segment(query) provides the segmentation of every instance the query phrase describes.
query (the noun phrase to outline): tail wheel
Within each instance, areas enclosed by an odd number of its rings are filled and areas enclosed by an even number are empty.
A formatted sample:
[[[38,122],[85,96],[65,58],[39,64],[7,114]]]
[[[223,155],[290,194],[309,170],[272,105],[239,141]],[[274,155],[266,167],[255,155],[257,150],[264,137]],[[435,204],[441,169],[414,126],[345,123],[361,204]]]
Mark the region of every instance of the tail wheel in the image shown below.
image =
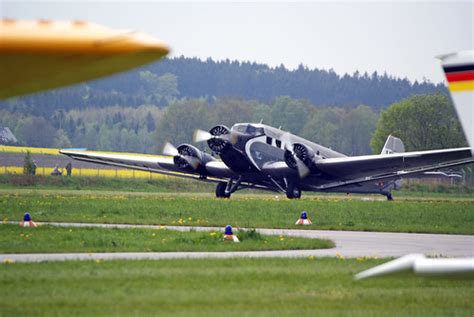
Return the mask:
[[[227,183],[223,182],[221,182],[217,184],[216,191],[216,197],[219,198],[230,198],[231,194],[229,192],[227,195],[225,191],[227,187]]]
[[[290,184],[288,185],[287,194],[287,198],[292,199],[299,199],[301,196],[301,190],[299,186],[294,184]]]

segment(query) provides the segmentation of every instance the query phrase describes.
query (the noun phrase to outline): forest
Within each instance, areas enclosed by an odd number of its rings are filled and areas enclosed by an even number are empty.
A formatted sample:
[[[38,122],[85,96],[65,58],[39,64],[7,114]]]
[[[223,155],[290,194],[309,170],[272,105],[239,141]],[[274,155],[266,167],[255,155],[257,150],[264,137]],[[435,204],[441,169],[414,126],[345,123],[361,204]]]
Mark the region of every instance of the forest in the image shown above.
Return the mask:
[[[377,111],[387,107],[391,104],[411,96],[439,92],[447,94],[444,84],[435,85],[429,82],[411,82],[405,78],[396,78],[385,73],[381,74],[375,72],[371,74],[358,72],[342,75],[336,74],[333,70],[311,69],[301,65],[296,70],[289,70],[282,65],[273,68],[263,64],[225,60],[216,62],[209,57],[205,62],[195,58],[178,57],[164,60],[139,69],[107,78],[52,91],[0,102],[0,108],[12,111],[20,111],[30,114],[45,116],[49,115],[57,109],[65,110],[115,106],[131,107],[135,108],[144,105],[154,105],[164,108],[176,99],[215,98],[236,98],[246,100],[254,100],[260,103],[271,104],[279,96],[288,96],[294,99],[302,99],[317,107],[356,107],[361,104],[366,105]]]
[[[378,74],[356,74],[340,76],[330,70],[309,69],[303,66],[295,70],[288,70],[283,66],[275,68],[260,64],[225,60],[217,63],[211,59],[204,61],[194,58],[179,57],[154,64],[144,68],[105,79],[47,92],[0,102],[0,126],[9,127],[22,145],[64,148],[87,148],[93,150],[121,151],[147,153],[160,153],[165,142],[170,141],[175,145],[192,142],[193,131],[198,128],[206,130],[217,124],[233,125],[238,122],[262,122],[285,130],[349,155],[369,154],[380,150],[387,135],[393,133],[403,136],[405,132],[411,131],[406,123],[420,124],[408,117],[397,118],[398,123],[387,126],[387,114],[394,104],[404,102],[410,105],[417,102],[431,105],[423,108],[426,112],[435,111],[440,117],[431,116],[434,125],[450,126],[453,137],[439,139],[447,140],[444,145],[424,139],[422,144],[412,144],[406,139],[408,150],[435,148],[466,144],[445,87],[427,82],[420,83]],[[417,137],[416,132],[405,136],[411,140]],[[442,105],[443,111],[431,107]],[[397,125],[405,128],[397,130]]]

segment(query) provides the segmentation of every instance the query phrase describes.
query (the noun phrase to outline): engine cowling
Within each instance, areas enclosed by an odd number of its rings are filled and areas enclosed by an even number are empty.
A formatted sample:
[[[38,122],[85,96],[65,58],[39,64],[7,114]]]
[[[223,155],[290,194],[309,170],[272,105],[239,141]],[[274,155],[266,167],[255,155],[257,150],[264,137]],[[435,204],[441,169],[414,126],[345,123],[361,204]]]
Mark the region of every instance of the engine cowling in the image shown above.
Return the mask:
[[[294,155],[300,160],[309,168],[313,166],[316,159],[316,155],[312,149],[305,145],[300,143],[294,143],[293,146],[293,153],[288,150],[285,151],[284,156],[285,161],[288,166],[293,169],[297,169],[297,164]]]
[[[179,155],[174,156],[173,159],[174,163],[178,168],[183,169],[187,169],[191,168],[194,169],[191,165],[188,160],[183,157],[189,157],[193,159],[191,160],[196,160],[201,166],[202,162],[202,158],[201,151],[199,150],[195,147],[191,145],[187,144],[182,144],[177,147],[177,148]]]
[[[210,129],[209,132],[212,136],[217,136],[208,140],[207,143],[209,147],[214,153],[219,154],[230,144],[228,140],[224,138],[217,138],[220,136],[226,135],[230,134],[230,129],[224,125],[217,125]]]
[[[183,144],[176,147],[179,154],[174,156],[173,159],[174,164],[179,168],[185,170],[196,170],[200,171],[204,173],[204,166],[207,162],[216,160],[212,156],[198,149],[192,145],[188,144]]]

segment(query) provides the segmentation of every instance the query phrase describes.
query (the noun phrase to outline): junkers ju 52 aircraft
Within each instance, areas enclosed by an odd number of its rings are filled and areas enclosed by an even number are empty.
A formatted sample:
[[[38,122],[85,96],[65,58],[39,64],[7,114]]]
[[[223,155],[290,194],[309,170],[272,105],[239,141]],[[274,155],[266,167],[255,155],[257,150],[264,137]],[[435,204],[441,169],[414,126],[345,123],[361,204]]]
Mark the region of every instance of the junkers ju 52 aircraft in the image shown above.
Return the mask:
[[[159,173],[208,181],[217,182],[216,197],[228,198],[239,189],[256,188],[286,193],[287,198],[299,198],[302,191],[340,192],[349,193],[379,193],[392,200],[392,189],[398,189],[402,178],[418,175],[444,174],[435,170],[474,162],[470,148],[463,148],[410,152],[404,152],[404,146],[401,140],[393,136],[389,136],[380,155],[348,156],[279,129],[260,123],[238,123],[229,128],[223,125],[217,125],[208,132],[200,130],[195,131],[194,142],[206,142],[214,154],[219,156],[220,160],[190,144],[182,144],[176,148],[167,142],[162,153],[168,156],[146,156],[102,153],[90,151],[60,150],[61,153],[77,160]]]

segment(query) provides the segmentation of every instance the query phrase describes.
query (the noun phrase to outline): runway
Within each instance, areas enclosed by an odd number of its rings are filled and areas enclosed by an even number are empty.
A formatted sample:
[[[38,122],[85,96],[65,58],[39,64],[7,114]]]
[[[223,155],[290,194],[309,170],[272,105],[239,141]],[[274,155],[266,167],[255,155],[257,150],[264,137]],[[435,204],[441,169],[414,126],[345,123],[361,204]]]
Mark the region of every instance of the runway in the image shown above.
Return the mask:
[[[78,260],[151,260],[174,259],[219,258],[247,257],[252,258],[266,258],[270,257],[281,258],[304,257],[343,257],[347,258],[368,257],[397,257],[411,253],[420,253],[430,256],[457,257],[474,257],[474,235],[421,234],[411,233],[368,232],[346,231],[311,230],[281,229],[256,229],[259,233],[267,235],[278,235],[310,238],[329,239],[335,242],[336,247],[331,249],[309,250],[261,251],[231,252],[133,252],[101,253],[62,253],[22,254],[0,254],[0,261],[31,262]],[[70,227],[134,228],[164,229],[180,231],[200,231],[223,230],[223,228],[211,227],[170,226],[148,225],[106,224],[70,223],[44,222],[37,224]]]

